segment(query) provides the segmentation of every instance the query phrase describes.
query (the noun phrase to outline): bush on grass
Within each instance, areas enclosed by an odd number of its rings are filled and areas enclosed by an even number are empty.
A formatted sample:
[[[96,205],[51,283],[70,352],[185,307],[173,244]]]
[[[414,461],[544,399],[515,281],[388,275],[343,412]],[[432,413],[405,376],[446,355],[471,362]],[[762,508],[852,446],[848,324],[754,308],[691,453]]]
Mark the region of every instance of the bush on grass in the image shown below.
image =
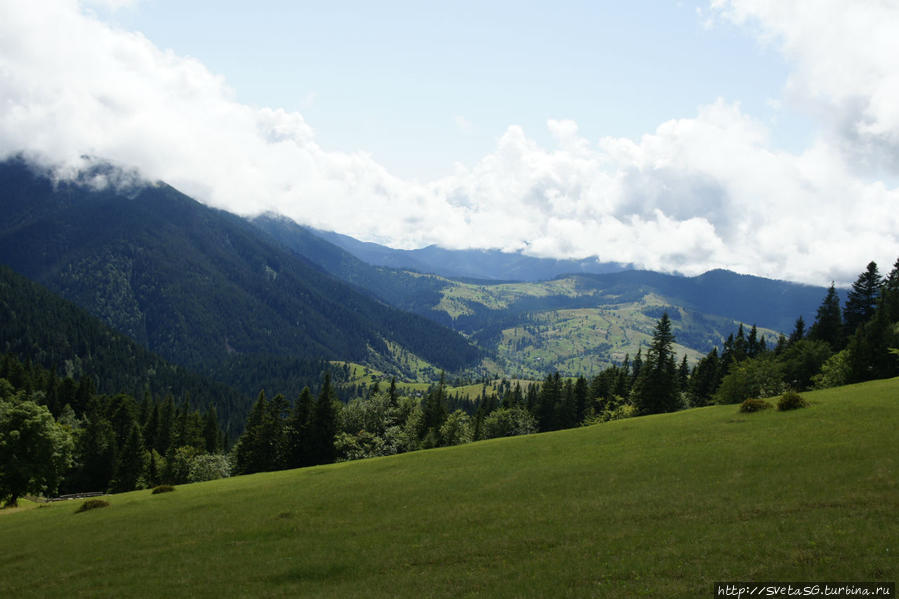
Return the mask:
[[[802,408],[808,405],[807,401],[794,391],[786,391],[779,399],[777,403],[777,409],[780,411],[784,411]]]
[[[745,413],[751,413],[761,411],[773,407],[770,403],[762,399],[749,398],[742,402],[738,411]]]
[[[107,501],[100,499],[87,499],[76,511],[76,513],[79,513],[94,509],[103,508],[107,507],[110,505]]]
[[[176,489],[170,485],[160,485],[152,489],[152,494],[156,494],[170,492],[174,491]]]

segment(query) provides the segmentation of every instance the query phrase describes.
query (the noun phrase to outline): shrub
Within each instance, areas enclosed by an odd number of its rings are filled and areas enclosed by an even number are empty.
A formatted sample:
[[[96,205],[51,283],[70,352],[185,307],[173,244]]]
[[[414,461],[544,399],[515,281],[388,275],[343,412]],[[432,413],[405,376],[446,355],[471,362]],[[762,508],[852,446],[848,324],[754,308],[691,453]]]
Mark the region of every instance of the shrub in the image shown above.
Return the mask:
[[[170,492],[174,491],[175,487],[168,485],[159,485],[152,490],[152,494],[156,494]]]
[[[749,413],[756,412],[771,408],[773,405],[762,399],[756,399],[750,398],[742,402],[739,409],[740,412]]]
[[[805,407],[808,405],[807,401],[794,391],[786,391],[779,399],[777,403],[777,410],[782,411],[791,410]]]
[[[76,511],[76,513],[84,512],[89,510],[107,507],[110,505],[107,501],[100,499],[87,499]]]

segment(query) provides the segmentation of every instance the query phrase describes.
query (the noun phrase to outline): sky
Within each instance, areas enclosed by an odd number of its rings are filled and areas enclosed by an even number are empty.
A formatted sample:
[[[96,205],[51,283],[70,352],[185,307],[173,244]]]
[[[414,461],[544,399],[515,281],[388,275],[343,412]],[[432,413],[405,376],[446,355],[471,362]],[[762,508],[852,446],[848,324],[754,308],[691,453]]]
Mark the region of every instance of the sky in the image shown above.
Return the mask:
[[[21,153],[64,178],[100,159],[136,169],[149,180],[162,180],[205,203],[247,216],[270,210],[309,225],[396,247],[495,248],[538,256],[599,259],[692,276],[713,268],[822,285],[851,283],[872,259],[887,273],[899,256],[899,16],[899,3],[889,1],[713,0],[709,2],[607,1],[373,2],[102,0],[0,1],[0,158]]]

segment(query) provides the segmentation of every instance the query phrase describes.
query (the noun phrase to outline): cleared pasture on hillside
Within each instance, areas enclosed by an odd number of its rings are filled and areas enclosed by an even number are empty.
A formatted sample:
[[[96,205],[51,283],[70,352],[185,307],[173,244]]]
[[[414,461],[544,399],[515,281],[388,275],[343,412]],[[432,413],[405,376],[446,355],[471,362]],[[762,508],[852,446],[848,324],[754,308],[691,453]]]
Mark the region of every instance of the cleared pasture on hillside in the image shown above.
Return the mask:
[[[0,516],[0,588],[7,597],[90,596],[301,597],[458,597],[585,596],[710,597],[714,580],[896,580],[899,548],[899,378],[807,394],[812,407],[792,412],[738,413],[737,406],[720,406],[608,423],[586,428],[342,464],[182,486],[174,492],[154,496],[144,491],[108,497],[111,506],[76,515],[77,501]]]

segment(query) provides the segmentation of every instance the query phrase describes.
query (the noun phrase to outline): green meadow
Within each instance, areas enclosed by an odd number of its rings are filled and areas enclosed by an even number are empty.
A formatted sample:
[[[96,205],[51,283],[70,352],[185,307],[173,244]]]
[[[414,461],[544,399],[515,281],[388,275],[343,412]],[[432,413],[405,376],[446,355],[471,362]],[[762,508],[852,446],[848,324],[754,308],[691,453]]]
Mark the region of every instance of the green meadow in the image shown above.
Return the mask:
[[[0,514],[0,594],[5,597],[661,597],[712,597],[712,583],[725,580],[896,581],[899,570],[899,378],[805,394],[811,406],[791,412],[738,413],[737,406],[715,406],[561,431],[300,470],[255,475],[177,487],[174,492],[156,495],[142,491],[106,497],[111,506],[76,514],[80,500]]]

